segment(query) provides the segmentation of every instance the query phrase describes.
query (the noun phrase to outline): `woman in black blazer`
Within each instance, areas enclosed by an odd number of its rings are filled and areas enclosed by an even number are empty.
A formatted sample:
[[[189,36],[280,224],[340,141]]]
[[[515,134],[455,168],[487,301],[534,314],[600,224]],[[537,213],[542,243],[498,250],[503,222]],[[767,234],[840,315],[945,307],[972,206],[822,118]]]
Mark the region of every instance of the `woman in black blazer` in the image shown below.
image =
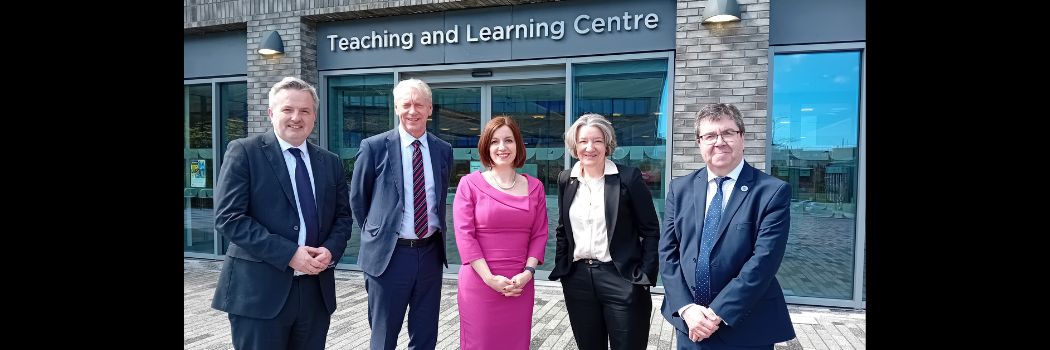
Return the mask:
[[[615,133],[610,122],[599,114],[584,114],[565,133],[565,143],[571,155],[579,160],[571,169],[562,171],[559,177],[559,222],[556,231],[556,257],[554,270],[549,275],[550,280],[561,280],[571,326],[579,349],[646,349],[652,305],[649,287],[656,284],[658,273],[658,257],[659,223],[650,192],[637,168],[616,164],[609,159],[616,147]]]

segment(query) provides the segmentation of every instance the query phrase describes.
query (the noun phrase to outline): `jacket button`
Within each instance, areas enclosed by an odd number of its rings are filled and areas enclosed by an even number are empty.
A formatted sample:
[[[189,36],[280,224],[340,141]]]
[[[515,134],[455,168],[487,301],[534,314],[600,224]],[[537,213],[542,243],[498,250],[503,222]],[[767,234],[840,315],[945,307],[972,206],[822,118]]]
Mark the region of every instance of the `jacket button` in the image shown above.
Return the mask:
[[[298,225],[294,225],[296,226],[293,226],[293,230],[297,231],[299,230],[299,226]]]
[[[693,258],[691,259],[693,263],[696,263],[697,261],[697,259],[695,258]]]

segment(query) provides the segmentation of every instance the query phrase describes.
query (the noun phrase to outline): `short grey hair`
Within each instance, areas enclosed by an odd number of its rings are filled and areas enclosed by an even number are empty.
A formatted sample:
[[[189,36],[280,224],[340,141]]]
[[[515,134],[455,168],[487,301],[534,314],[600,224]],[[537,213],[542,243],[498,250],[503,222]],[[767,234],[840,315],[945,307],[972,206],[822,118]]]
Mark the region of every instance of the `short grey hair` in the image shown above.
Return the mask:
[[[571,156],[578,159],[576,148],[578,131],[583,127],[588,126],[592,126],[597,128],[602,132],[606,145],[606,157],[611,156],[617,146],[616,137],[612,124],[603,116],[599,114],[589,113],[581,116],[569,127],[564,136],[565,145],[568,149]]]
[[[274,107],[275,97],[278,92],[285,89],[305,91],[309,92],[313,98],[315,110],[317,109],[319,102],[317,91],[313,86],[301,79],[293,77],[285,77],[271,88],[268,94],[268,104],[271,109]]]
[[[392,90],[394,100],[396,101],[400,96],[409,94],[411,90],[414,90],[421,93],[426,100],[432,104],[433,103],[432,98],[431,91],[427,83],[415,78],[410,78],[399,82]]]
[[[714,121],[720,120],[724,117],[731,117],[735,123],[742,135],[745,131],[744,123],[740,112],[734,105],[730,104],[719,103],[717,104],[709,104],[703,107],[696,115],[694,125],[695,138],[700,139],[700,123],[705,120]]]

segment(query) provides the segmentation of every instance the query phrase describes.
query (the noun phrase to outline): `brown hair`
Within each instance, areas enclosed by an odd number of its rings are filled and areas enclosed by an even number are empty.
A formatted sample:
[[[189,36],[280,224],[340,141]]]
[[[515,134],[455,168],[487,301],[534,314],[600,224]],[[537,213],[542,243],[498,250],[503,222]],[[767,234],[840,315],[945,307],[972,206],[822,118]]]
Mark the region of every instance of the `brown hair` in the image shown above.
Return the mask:
[[[489,144],[496,130],[503,126],[508,126],[513,134],[515,145],[515,157],[513,163],[513,168],[520,168],[525,164],[526,152],[520,129],[516,122],[508,116],[502,115],[491,118],[485,127],[478,141],[478,149],[482,164],[486,167],[493,167],[493,162],[489,150]]]

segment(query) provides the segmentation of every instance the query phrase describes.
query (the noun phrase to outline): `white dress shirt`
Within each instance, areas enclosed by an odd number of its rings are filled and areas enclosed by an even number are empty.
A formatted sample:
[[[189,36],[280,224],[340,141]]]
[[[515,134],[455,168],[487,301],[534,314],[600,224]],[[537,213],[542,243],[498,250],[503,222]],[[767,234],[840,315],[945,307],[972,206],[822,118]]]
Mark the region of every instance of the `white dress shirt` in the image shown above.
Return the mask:
[[[584,259],[594,259],[604,262],[612,261],[609,251],[608,230],[605,214],[605,175],[618,174],[618,170],[615,164],[609,159],[605,159],[604,175],[597,179],[589,179],[583,176],[581,162],[575,163],[570,173],[570,178],[576,178],[580,183],[569,209],[569,218],[575,247],[573,253],[573,261]]]
[[[413,178],[412,157],[414,150],[412,143],[417,139],[406,132],[402,127],[397,127],[400,137],[403,179],[404,199],[403,219],[399,233],[399,238],[410,239],[417,239],[422,237],[416,237],[414,225],[415,220],[413,202],[414,204],[412,176]],[[424,189],[428,211],[428,223],[427,236],[441,226],[438,220],[434,174],[426,134],[425,132],[419,139],[424,171]]]

